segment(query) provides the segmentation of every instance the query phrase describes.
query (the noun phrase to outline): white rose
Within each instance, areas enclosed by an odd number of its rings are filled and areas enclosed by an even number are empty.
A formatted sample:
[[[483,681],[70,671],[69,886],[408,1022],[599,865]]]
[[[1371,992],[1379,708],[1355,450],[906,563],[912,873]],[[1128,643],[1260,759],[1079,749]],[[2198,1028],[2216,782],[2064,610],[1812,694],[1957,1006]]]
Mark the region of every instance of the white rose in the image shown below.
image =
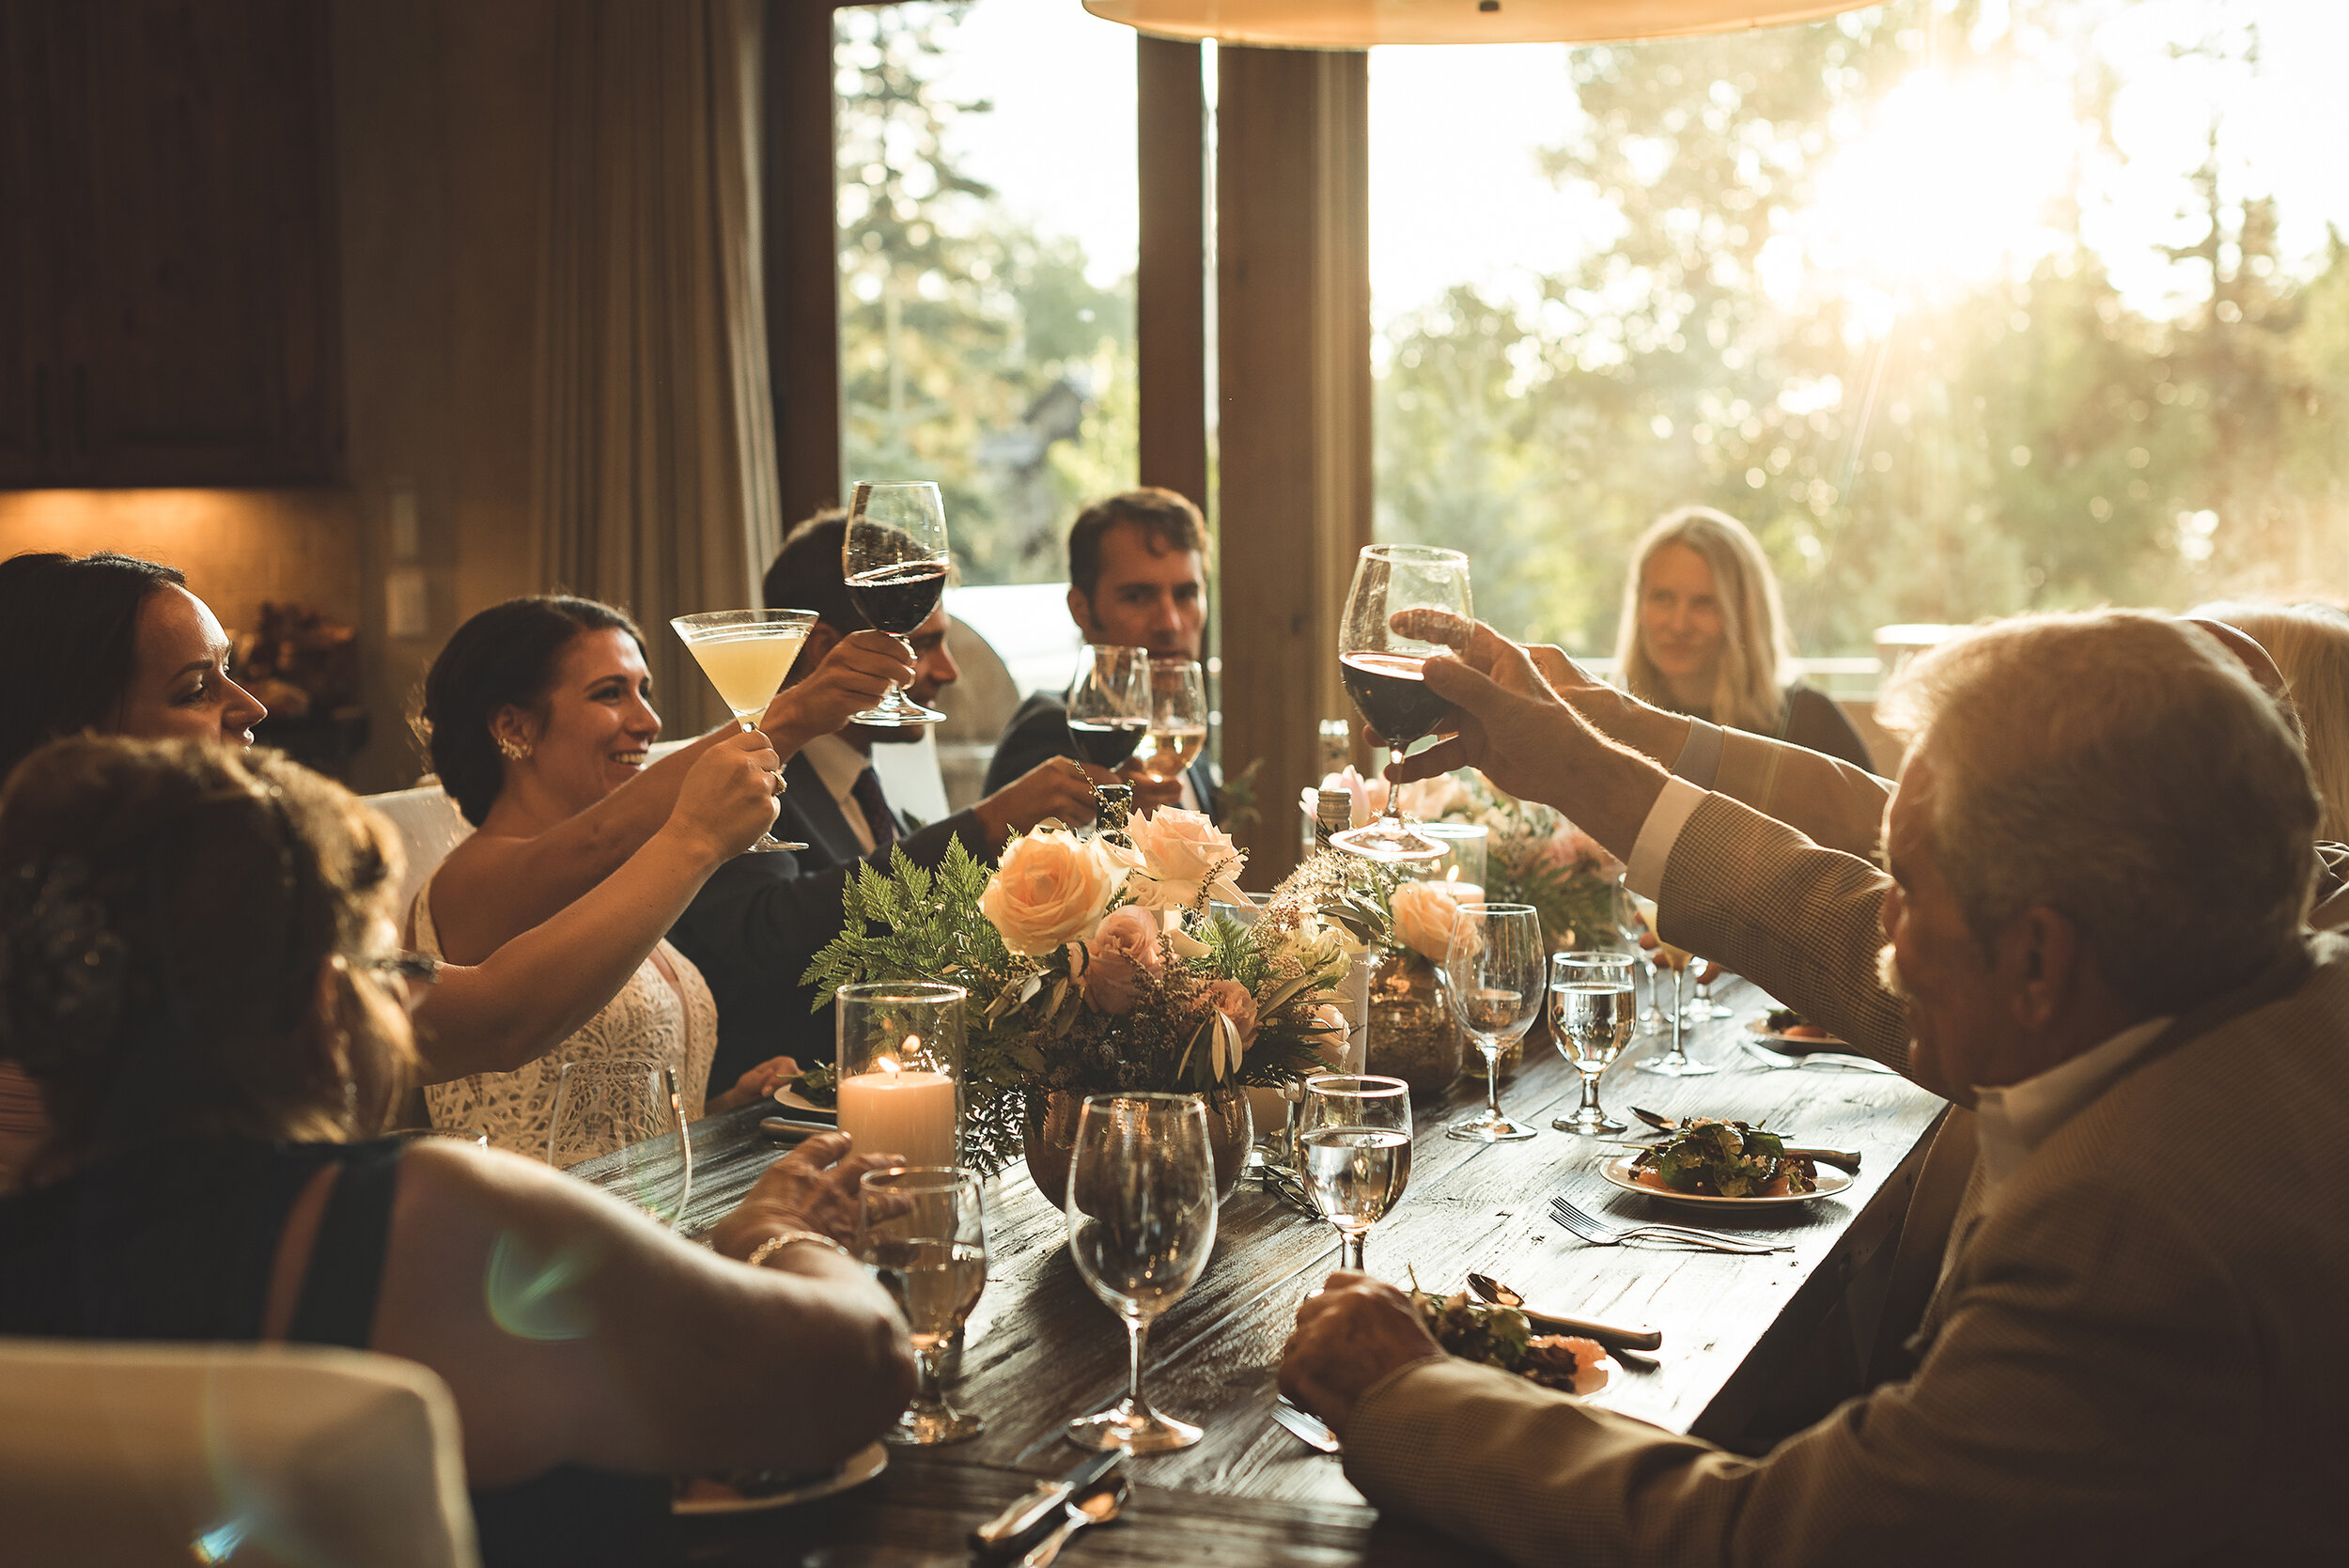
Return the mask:
[[[981,911],[998,930],[1010,952],[1034,958],[1050,955],[1066,943],[1091,936],[1127,873],[1096,841],[1084,841],[1064,829],[1039,829],[1010,844],[980,900]]]

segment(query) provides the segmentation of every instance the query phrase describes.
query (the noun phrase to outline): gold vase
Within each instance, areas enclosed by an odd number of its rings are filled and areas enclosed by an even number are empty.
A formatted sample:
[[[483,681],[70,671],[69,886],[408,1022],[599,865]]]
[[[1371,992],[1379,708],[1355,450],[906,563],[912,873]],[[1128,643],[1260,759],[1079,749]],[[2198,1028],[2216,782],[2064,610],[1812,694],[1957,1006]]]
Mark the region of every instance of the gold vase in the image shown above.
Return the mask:
[[[1073,1090],[1030,1088],[1025,1091],[1025,1157],[1032,1179],[1040,1192],[1057,1206],[1065,1205],[1079,1122],[1086,1093]],[[1205,1105],[1219,1203],[1235,1189],[1244,1171],[1254,1134],[1247,1095],[1239,1087],[1225,1087],[1193,1096]]]
[[[1441,976],[1433,964],[1405,947],[1383,950],[1372,964],[1368,984],[1366,1073],[1402,1079],[1415,1094],[1439,1094],[1455,1079],[1463,1064],[1464,1041],[1443,993]]]

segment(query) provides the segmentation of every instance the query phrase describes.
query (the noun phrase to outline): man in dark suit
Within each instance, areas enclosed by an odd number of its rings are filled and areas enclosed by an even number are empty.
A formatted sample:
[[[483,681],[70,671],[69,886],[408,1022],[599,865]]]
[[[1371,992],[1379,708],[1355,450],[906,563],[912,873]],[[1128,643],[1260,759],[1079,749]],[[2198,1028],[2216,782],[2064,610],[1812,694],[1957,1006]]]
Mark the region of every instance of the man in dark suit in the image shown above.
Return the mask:
[[[958,839],[973,856],[991,862],[1010,834],[1023,833],[1048,816],[1081,823],[1093,818],[1093,786],[1112,776],[1066,758],[1048,760],[997,787],[973,806],[925,828],[890,808],[868,759],[873,744],[918,741],[920,730],[849,727],[811,741],[788,761],[776,838],[807,844],[805,851],[741,855],[714,874],[670,933],[670,939],[701,971],[712,990],[719,1016],[719,1041],[713,1072],[742,1071],[781,1052],[806,1063],[830,1059],[834,1051],[832,1011],[812,1012],[813,991],[798,982],[811,957],[842,928],[844,885],[861,862],[886,867],[892,848],[902,847],[918,864],[936,865]],[[839,640],[866,627],[847,594],[841,567],[845,517],[832,511],[795,527],[765,577],[762,595],[768,607],[809,609],[820,617],[785,684],[813,672]],[[917,670],[908,694],[926,705],[959,674],[945,645],[947,617],[942,608],[909,638]]]
[[[1199,509],[1176,491],[1146,487],[1109,497],[1084,509],[1070,529],[1068,610],[1089,645],[1144,647],[1154,656],[1200,660],[1204,631],[1207,536]],[[1050,758],[1078,756],[1066,724],[1066,695],[1039,692],[1021,705],[1004,729],[986,780],[994,790]],[[1161,781],[1129,761],[1119,776],[1134,788],[1137,815],[1168,803],[1218,815],[1212,768],[1204,754],[1180,778]]]

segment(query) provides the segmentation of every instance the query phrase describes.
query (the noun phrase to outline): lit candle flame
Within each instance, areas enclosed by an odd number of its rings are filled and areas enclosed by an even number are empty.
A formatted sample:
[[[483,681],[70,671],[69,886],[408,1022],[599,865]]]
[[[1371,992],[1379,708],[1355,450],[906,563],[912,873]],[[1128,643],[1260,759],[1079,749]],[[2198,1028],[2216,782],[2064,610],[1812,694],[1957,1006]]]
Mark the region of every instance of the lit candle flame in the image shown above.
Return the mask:
[[[1446,880],[1455,882],[1459,879],[1459,866],[1455,864],[1447,869]]]
[[[900,1072],[899,1063],[885,1056],[875,1058],[874,1070],[893,1077]]]

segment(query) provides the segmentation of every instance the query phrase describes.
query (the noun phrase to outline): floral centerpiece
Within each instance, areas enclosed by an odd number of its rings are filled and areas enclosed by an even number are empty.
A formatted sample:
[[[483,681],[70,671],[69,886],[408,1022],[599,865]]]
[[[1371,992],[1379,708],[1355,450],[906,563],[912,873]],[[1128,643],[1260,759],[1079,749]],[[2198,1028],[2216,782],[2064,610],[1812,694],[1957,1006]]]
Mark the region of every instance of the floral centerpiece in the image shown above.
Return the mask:
[[[1212,902],[1252,908],[1237,884],[1247,857],[1202,814],[1165,807],[1132,826],[1129,846],[1047,823],[1009,842],[991,873],[956,843],[934,872],[895,852],[887,875],[866,864],[844,890],[845,927],[805,970],[822,1006],[844,983],[941,980],[969,990],[963,1065],[965,1161],[991,1172],[1021,1154],[1029,1124],[1031,1092],[1220,1091],[1290,1083],[1336,1059],[1348,1039],[1336,991],[1380,920],[1377,908],[1323,890],[1303,866],[1248,925],[1210,911]]]
[[[1488,830],[1485,898],[1528,905],[1538,910],[1543,930],[1554,949],[1618,943],[1622,864],[1551,806],[1518,800],[1495,787],[1478,769],[1465,768],[1401,785],[1403,810],[1421,820],[1480,824]],[[1440,936],[1449,934],[1448,910],[1437,933],[1437,912],[1430,904],[1414,922],[1402,908],[1395,908],[1396,929],[1404,941],[1438,964],[1441,962]],[[1352,822],[1361,826],[1384,810],[1388,787],[1384,780],[1365,781],[1351,768],[1324,780],[1324,788],[1346,788],[1353,795]],[[1415,928],[1436,939],[1435,952],[1410,939]]]

